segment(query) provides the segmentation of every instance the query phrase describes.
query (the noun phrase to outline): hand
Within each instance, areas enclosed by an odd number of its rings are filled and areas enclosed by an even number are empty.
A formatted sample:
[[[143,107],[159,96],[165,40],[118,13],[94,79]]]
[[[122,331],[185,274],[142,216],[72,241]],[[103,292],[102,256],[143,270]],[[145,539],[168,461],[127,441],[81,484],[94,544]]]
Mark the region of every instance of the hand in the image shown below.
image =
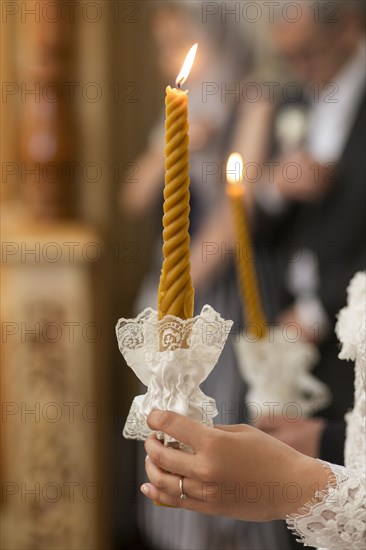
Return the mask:
[[[320,451],[320,444],[321,436],[325,426],[325,421],[319,418],[313,419],[301,419],[295,422],[281,416],[270,419],[261,419],[255,426],[264,432],[274,437],[287,445],[308,456],[315,458],[319,457]]]
[[[311,343],[318,345],[330,331],[330,323],[327,321],[315,321],[307,324],[302,321],[297,314],[294,308],[290,306],[287,310],[283,311],[278,320],[282,327],[288,327],[289,334],[288,338],[297,338],[299,341]],[[290,334],[292,330],[293,335]]]
[[[221,515],[243,520],[262,521],[285,518],[287,514],[295,512],[314,497],[314,491],[323,489],[328,481],[328,476],[323,467],[319,462],[301,454],[266,434],[252,427],[245,425],[221,426],[210,428],[185,417],[169,411],[153,411],[148,418],[148,424],[152,429],[161,431],[194,448],[194,455],[165,446],[153,435],[144,443],[148,457],[145,468],[150,482],[142,485],[141,490],[146,496],[165,505],[177,507],[214,515]],[[184,499],[180,498],[180,480],[183,476]]]
[[[290,155],[286,155],[276,160],[279,164],[274,171],[274,182],[278,189],[285,198],[292,200],[307,202],[311,202],[319,200],[328,192],[334,182],[334,178],[335,166],[333,162],[326,165],[322,165],[316,162],[305,151],[296,151]]]

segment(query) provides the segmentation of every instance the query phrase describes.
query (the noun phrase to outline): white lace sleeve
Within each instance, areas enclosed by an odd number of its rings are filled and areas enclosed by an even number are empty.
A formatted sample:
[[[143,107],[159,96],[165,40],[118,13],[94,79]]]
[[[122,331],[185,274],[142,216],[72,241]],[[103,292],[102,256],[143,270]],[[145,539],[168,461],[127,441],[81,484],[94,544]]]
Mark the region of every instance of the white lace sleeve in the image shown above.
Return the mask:
[[[366,478],[365,474],[366,464],[366,359],[365,354],[366,332],[365,302],[366,294],[366,273],[358,273],[353,279],[348,289],[348,305],[339,314],[337,332],[342,343],[341,358],[355,360],[355,400],[354,409],[346,416],[347,424],[347,435],[345,449],[345,467],[322,463],[331,475],[328,488],[316,494],[314,499],[303,507],[299,512],[287,517],[287,523],[304,545],[325,548],[329,550],[366,550]]]
[[[305,505],[298,513],[287,517],[287,526],[299,537],[297,540],[307,546],[321,547],[330,550],[365,550],[366,511],[365,506],[365,473],[353,471],[341,466],[332,465],[321,461],[330,474],[330,481],[327,489],[315,495],[314,500]]]

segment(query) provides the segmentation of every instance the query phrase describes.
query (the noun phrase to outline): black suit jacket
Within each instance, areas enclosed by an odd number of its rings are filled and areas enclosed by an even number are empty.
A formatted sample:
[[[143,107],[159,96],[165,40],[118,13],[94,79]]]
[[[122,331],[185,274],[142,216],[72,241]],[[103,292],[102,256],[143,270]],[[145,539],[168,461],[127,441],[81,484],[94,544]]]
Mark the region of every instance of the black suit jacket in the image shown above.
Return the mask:
[[[268,293],[267,313],[273,321],[281,310],[289,306],[294,298],[289,293],[284,282],[288,266],[285,259],[292,248],[307,248],[314,251],[318,259],[320,282],[318,296],[332,323],[332,329],[325,341],[320,344],[319,349],[321,357],[314,370],[314,374],[328,385],[333,395],[333,401],[325,410],[319,411],[319,415],[328,421],[322,436],[320,448],[320,459],[343,465],[344,457],[345,429],[344,415],[353,405],[354,387],[354,365],[338,359],[339,345],[334,332],[337,312],[346,304],[346,289],[350,280],[356,271],[365,269],[366,199],[365,187],[366,183],[365,153],[366,149],[365,128],[366,98],[364,97],[338,167],[336,180],[329,193],[319,202],[311,204],[293,202],[282,216],[270,216],[258,207],[255,218],[254,238],[258,251],[260,273],[263,279],[263,294]],[[289,532],[292,547],[298,549],[303,548]]]
[[[330,422],[324,432],[321,447],[322,458],[337,463],[343,463],[344,433],[344,415],[353,405],[353,365],[338,359],[339,345],[334,332],[337,312],[346,304],[346,288],[354,273],[365,268],[366,201],[365,186],[365,152],[366,148],[365,131],[366,98],[364,97],[338,167],[334,183],[328,193],[321,201],[314,203],[292,202],[283,215],[270,215],[257,206],[254,231],[254,238],[258,251],[259,267],[263,281],[263,290],[271,286],[267,308],[270,318],[274,319],[283,310],[290,305],[294,298],[289,293],[284,282],[288,264],[288,250],[307,248],[313,251],[317,257],[320,280],[318,296],[332,324],[332,328],[327,339],[321,343],[319,347],[321,358],[313,373],[328,385],[333,395],[333,401],[326,409],[318,413]]]

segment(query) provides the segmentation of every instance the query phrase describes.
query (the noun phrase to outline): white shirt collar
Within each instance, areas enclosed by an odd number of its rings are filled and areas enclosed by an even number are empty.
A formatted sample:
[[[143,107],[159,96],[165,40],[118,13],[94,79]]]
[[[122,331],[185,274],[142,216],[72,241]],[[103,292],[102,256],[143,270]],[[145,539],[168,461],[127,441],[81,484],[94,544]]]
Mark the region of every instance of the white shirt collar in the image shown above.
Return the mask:
[[[308,144],[309,151],[315,160],[322,163],[331,162],[337,162],[341,156],[355,119],[361,100],[365,92],[366,60],[366,42],[364,37],[360,42],[354,54],[331,81],[320,93],[318,98],[313,96],[310,109]]]

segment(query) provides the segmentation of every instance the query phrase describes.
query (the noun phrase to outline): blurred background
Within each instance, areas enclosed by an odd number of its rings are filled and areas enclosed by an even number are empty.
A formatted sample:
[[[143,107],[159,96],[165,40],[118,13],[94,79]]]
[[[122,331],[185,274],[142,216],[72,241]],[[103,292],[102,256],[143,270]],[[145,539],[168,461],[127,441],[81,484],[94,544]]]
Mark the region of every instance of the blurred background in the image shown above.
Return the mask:
[[[205,519],[181,520],[141,502],[138,486],[143,479],[143,444],[122,439],[122,430],[133,397],[142,389],[118,351],[114,328],[119,317],[133,317],[149,305],[155,307],[161,260],[161,223],[164,158],[164,98],[166,85],[173,85],[189,47],[199,42],[197,58],[188,83],[190,106],[192,274],[196,290],[196,308],[207,301],[242,328],[242,309],[235,276],[235,254],[227,253],[235,241],[225,200],[223,165],[231,151],[237,148],[251,165],[246,174],[249,181],[262,183],[260,194],[248,191],[247,206],[258,248],[271,241],[271,251],[263,247],[258,275],[269,320],[288,314],[297,294],[312,298],[324,291],[324,309],[307,309],[306,328],[316,321],[333,325],[336,311],[345,301],[345,286],[353,271],[364,266],[363,224],[352,227],[342,241],[324,223],[324,214],[334,204],[319,206],[332,188],[328,171],[344,158],[364,96],[364,71],[357,69],[364,59],[363,12],[356,9],[344,17],[342,2],[293,3],[278,2],[279,16],[268,2],[230,2],[110,0],[69,2],[1,1],[1,236],[2,240],[1,295],[2,352],[1,542],[4,549],[145,549],[200,548],[277,549],[291,548],[281,525],[276,532],[240,533],[232,524],[216,523],[217,534]],[[297,228],[291,233],[292,218],[280,218],[293,239],[274,242],[271,228],[265,237],[257,232],[252,202],[259,202],[261,214],[282,215],[283,200],[317,207],[302,218],[303,227],[312,228],[311,235]],[[255,175],[266,159],[278,158],[281,153],[304,169],[318,162],[316,189],[302,196],[293,175],[275,175],[278,192],[266,191],[269,174]],[[306,96],[321,105],[325,89],[329,110],[321,113],[324,128],[342,110],[336,125],[306,151],[314,157],[299,156],[307,135]],[[242,403],[246,392],[232,355],[225,358],[232,370],[224,384],[214,377],[210,394],[226,403]],[[285,275],[284,254],[275,265],[267,258],[275,250],[310,251],[298,271]],[[356,162],[362,180],[364,133],[358,133],[343,168],[343,179],[355,180],[351,167]],[[349,60],[357,65],[341,81],[351,84],[358,73],[357,88],[337,95],[341,87],[336,77]],[[347,225],[355,204],[341,195],[345,211],[336,217],[339,226]],[[347,129],[331,150],[324,146],[344,125]],[[346,403],[330,413],[329,423],[342,418]],[[351,183],[353,198],[359,206],[361,190]],[[334,27],[341,42],[333,53]],[[323,283],[336,271],[330,290]],[[281,105],[286,107],[282,118],[274,114]],[[247,421],[240,415],[220,421]],[[346,382],[352,399],[352,375]],[[327,268],[312,256],[314,249]],[[309,95],[302,93],[306,81]],[[224,385],[228,395],[219,394]]]

